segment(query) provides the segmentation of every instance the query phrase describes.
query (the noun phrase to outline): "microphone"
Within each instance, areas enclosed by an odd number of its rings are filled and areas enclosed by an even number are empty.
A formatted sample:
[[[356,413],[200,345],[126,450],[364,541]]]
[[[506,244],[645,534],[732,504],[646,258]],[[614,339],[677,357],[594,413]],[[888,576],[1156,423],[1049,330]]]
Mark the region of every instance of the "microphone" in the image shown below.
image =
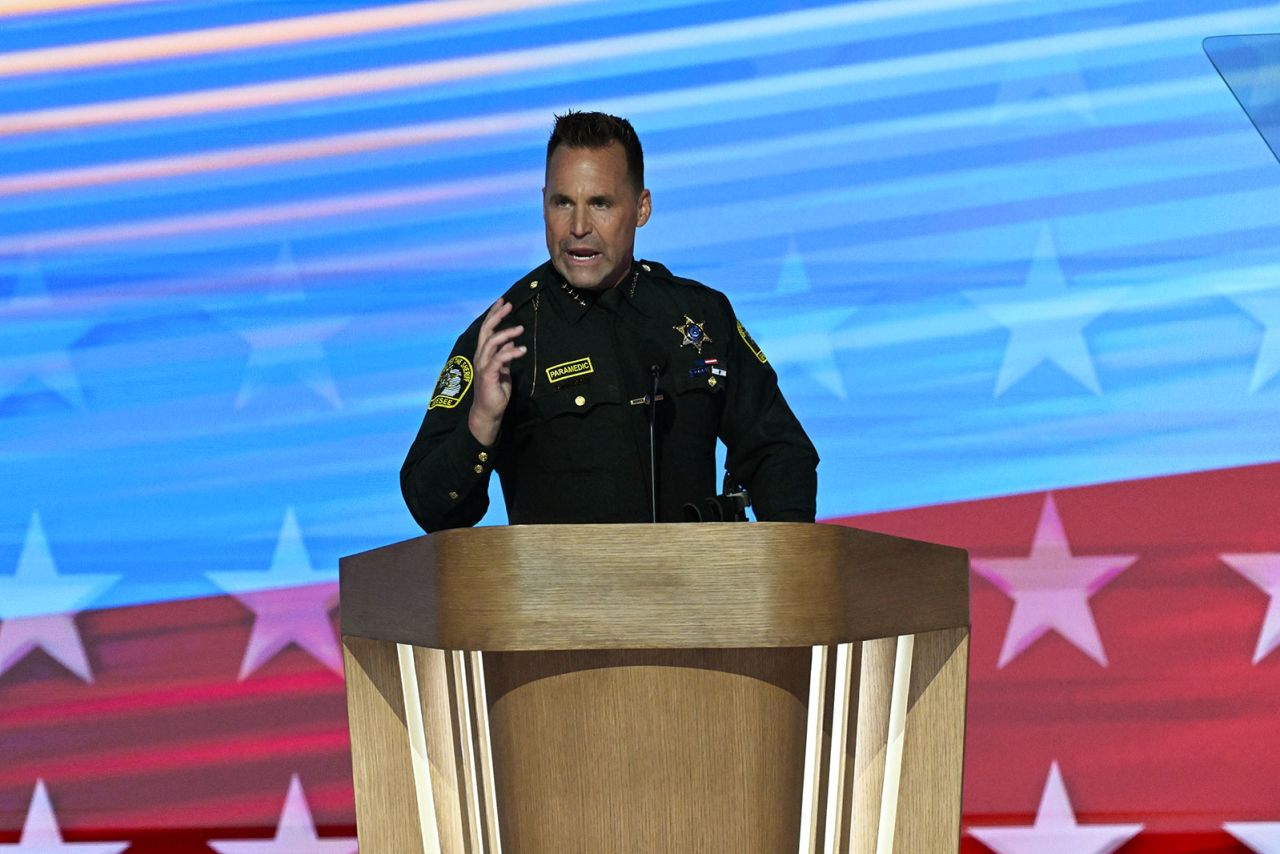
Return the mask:
[[[752,504],[747,491],[727,469],[724,478],[722,494],[704,499],[700,504],[690,502],[683,505],[686,522],[747,522],[746,508]]]
[[[668,365],[669,355],[665,348],[657,341],[651,338],[645,338],[639,344],[639,354],[641,362],[652,376],[655,372],[659,375],[665,373]]]
[[[647,364],[651,381],[650,392],[647,396],[649,428],[651,520],[655,524],[658,520],[657,507],[656,410],[658,396],[659,379],[666,370],[668,356],[664,348],[653,339],[646,339],[639,345],[643,364]]]

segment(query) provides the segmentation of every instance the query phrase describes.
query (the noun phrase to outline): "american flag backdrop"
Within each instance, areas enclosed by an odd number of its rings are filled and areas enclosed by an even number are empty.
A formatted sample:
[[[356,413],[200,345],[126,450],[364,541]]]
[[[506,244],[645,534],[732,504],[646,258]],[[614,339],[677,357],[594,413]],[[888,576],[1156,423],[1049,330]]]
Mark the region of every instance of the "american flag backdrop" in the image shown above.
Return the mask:
[[[354,817],[336,613],[337,557],[419,534],[398,496],[397,471],[454,337],[513,280],[545,258],[538,195],[552,113],[580,107],[628,115],[644,140],[655,217],[638,235],[638,253],[728,292],[821,452],[819,511],[824,520],[961,546],[973,555],[973,627],[962,849],[967,852],[1280,852],[1280,163],[1280,4],[1244,0],[870,0],[850,3],[539,0],[0,0],[0,852],[354,852]],[[497,499],[485,523],[505,522]]]

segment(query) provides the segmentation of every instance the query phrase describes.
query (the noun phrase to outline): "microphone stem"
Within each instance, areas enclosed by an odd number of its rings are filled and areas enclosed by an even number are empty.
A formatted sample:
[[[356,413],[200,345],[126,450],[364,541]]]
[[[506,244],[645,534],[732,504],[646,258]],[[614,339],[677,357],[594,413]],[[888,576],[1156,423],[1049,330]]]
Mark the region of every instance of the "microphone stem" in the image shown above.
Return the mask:
[[[651,522],[656,523],[658,519],[657,514],[657,481],[656,472],[657,468],[656,453],[656,405],[658,393],[658,383],[660,371],[659,366],[655,365],[651,367],[652,384],[649,405],[650,486],[651,504]]]

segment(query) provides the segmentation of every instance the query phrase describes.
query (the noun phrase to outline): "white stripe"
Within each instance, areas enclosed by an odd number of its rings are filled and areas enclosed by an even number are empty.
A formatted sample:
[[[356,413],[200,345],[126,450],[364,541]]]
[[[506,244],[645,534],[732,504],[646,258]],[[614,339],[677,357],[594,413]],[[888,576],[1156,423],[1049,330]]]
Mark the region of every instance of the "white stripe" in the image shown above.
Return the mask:
[[[619,58],[649,54],[673,55],[684,49],[704,50],[715,45],[765,39],[774,42],[785,35],[811,31],[826,32],[902,14],[954,9],[949,0],[879,1],[655,31],[638,35],[606,38],[437,61],[186,92],[0,115],[0,137],[237,110],[376,93],[506,75],[526,76],[532,71],[573,66],[616,70]],[[1011,0],[973,0],[972,6],[1007,3]],[[686,57],[675,57],[683,65]]]
[[[470,801],[470,816],[465,818],[469,827],[473,816],[475,821],[474,827],[477,832],[477,846],[483,838],[483,830],[480,825],[481,812],[480,808],[479,791],[482,784],[474,744],[471,721],[471,704],[469,684],[467,652],[455,650],[449,653],[453,657],[456,679],[458,710],[461,723],[465,760],[471,783],[462,796]]]
[[[808,698],[808,711],[802,795],[799,849],[800,854],[808,854],[815,850],[817,832],[816,797],[818,793],[822,730],[823,726],[825,674],[827,663],[827,647],[814,645],[811,650],[811,669]]]
[[[419,222],[433,203],[515,192],[523,183],[534,188],[539,171],[526,170],[460,181],[412,186],[398,189],[159,218],[13,236],[0,242],[0,253],[21,254],[33,252],[77,251],[99,245],[119,246],[228,231],[244,231],[258,241],[263,226],[328,218],[339,220],[338,230],[368,226],[363,220],[342,221],[356,209],[363,213],[379,210],[405,209],[413,222]],[[899,134],[935,134],[941,144],[954,139],[943,132],[981,123],[990,106],[907,118],[859,126],[839,134],[845,143]],[[1141,103],[1156,98],[1186,101],[1191,95],[1212,93],[1224,87],[1215,79],[1145,85],[1101,92],[1093,97],[1095,108]],[[773,207],[810,208],[845,201],[867,193],[870,184],[820,193],[806,192],[798,195],[777,197],[770,202]],[[1010,107],[1010,114],[1023,118],[1050,115],[1070,108],[1066,103],[1037,103]],[[640,96],[607,108],[635,115],[641,103],[657,96]],[[526,126],[543,123],[553,108],[517,114]],[[724,164],[730,155],[746,156],[754,153],[750,147],[737,150],[716,148],[717,161]],[[855,205],[846,207],[848,221],[862,221],[869,217]],[[672,158],[676,164],[696,163],[705,158],[699,154]],[[793,169],[793,158],[777,159],[782,175]],[[419,126],[420,144],[427,144],[427,126]],[[704,113],[711,100],[689,103]],[[509,131],[512,124],[497,116],[495,123]],[[11,181],[21,180],[21,176],[0,180],[0,191]],[[652,168],[666,167],[666,161],[657,161]],[[203,245],[193,241],[180,244],[185,247]],[[703,177],[719,174],[704,171]],[[474,135],[485,134],[481,126]],[[741,204],[728,209],[746,209]],[[967,181],[973,172],[964,172]],[[759,206],[754,201],[745,207]]]
[[[893,852],[905,735],[906,719],[915,635],[898,636],[897,643],[885,760],[884,781],[882,792],[876,854],[889,854]]]
[[[482,651],[468,652],[474,685],[473,692],[478,727],[480,731],[477,738],[481,759],[479,770],[483,772],[486,767],[493,772],[491,735],[487,713],[487,694],[484,676],[483,655]],[[494,773],[482,773],[478,780],[477,790],[484,799],[486,806],[485,815],[488,819],[488,851],[494,854],[501,854],[501,834],[498,819]]]
[[[0,78],[168,59],[182,59],[196,56],[345,38],[392,30],[442,24],[470,18],[513,13],[528,9],[580,2],[585,0],[433,0],[315,15],[303,15],[242,24],[33,49],[0,55]]]
[[[422,707],[412,646],[398,643],[396,647],[399,661],[406,724],[423,849],[424,854],[440,854],[440,844],[430,772]]]
[[[843,795],[846,772],[851,706],[850,700],[852,667],[851,663],[852,643],[838,644],[836,653],[834,694],[829,761],[825,841],[824,854],[836,854],[841,825],[848,823],[850,817],[843,814]]]

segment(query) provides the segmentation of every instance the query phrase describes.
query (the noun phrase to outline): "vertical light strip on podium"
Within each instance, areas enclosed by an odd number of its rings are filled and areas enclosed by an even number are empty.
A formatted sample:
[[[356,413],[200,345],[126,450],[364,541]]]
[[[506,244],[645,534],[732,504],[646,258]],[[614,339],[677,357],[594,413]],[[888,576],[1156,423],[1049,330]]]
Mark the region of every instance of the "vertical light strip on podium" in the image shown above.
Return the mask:
[[[501,838],[497,808],[496,788],[488,713],[488,707],[482,653],[476,651],[466,653],[470,667],[471,689],[471,703],[474,715],[475,750],[479,775],[477,790],[477,795],[483,807],[482,817],[487,845],[484,850],[493,854],[502,854]]]
[[[811,666],[799,851],[832,854],[847,851],[863,854],[894,854],[915,646],[913,634],[860,644],[813,647]],[[861,772],[862,815],[853,807]],[[860,760],[849,753],[855,742],[860,746]],[[824,753],[825,732],[831,735]],[[830,721],[825,707],[831,702]],[[853,827],[860,817],[864,826]],[[855,731],[861,718],[862,732]]]
[[[818,850],[819,834],[822,823],[818,805],[821,783],[821,765],[825,683],[828,660],[828,646],[813,646],[811,656],[811,668],[808,697],[808,710],[801,809],[801,832],[799,848],[800,854],[812,854]]]
[[[898,636],[894,668],[887,743],[885,749],[885,763],[876,854],[892,854],[898,807],[907,712],[915,635]]]
[[[823,850],[825,854],[838,854],[845,829],[851,818],[845,805],[851,782],[849,763],[849,732],[852,709],[856,708],[857,698],[854,693],[853,675],[854,645],[849,642],[836,646],[834,690],[831,723],[831,740],[828,767],[826,810],[826,830]]]
[[[440,854],[440,835],[437,823],[435,802],[433,794],[422,701],[412,645],[396,643],[396,649],[399,665],[406,727],[424,854]]]
[[[459,729],[458,743],[462,750],[461,762],[464,778],[464,796],[467,807],[467,823],[472,852],[484,851],[477,777],[477,765],[475,757],[470,695],[467,672],[467,653],[460,651],[450,651],[455,713]]]

